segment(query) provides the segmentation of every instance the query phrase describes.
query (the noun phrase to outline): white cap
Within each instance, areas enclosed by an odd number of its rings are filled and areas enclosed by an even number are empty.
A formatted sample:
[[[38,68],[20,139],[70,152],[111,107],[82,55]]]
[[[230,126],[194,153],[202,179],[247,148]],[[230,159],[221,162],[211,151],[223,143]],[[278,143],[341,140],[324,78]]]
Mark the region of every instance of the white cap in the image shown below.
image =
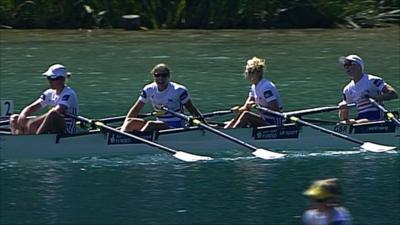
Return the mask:
[[[43,73],[43,75],[49,77],[47,78],[55,79],[61,77],[66,77],[71,73],[67,72],[67,71],[66,67],[60,64],[54,64],[50,66],[47,71]]]
[[[359,55],[351,54],[353,55],[349,55],[345,57],[343,56],[339,58],[339,62],[343,65],[344,65],[346,61],[351,61],[356,63],[360,65],[363,72],[364,70],[364,63],[361,57],[357,56]]]

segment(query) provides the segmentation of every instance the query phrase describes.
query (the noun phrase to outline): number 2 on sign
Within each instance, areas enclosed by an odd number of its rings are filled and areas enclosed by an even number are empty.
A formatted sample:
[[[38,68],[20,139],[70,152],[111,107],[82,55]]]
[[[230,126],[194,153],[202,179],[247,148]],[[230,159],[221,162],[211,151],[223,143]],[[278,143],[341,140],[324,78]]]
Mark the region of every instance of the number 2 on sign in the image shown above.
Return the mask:
[[[12,100],[1,100],[1,116],[8,116],[12,114],[14,109],[14,104]]]

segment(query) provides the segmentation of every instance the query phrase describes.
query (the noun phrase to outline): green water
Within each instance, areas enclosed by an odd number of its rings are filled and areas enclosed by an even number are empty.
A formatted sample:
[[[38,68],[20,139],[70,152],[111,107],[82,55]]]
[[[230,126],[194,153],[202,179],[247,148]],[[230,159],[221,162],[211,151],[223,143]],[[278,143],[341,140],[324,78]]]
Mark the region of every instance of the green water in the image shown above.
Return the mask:
[[[399,158],[398,153],[379,154],[363,153],[353,149],[346,151],[335,150],[312,152],[305,146],[295,152],[287,152],[290,156],[282,160],[265,161],[234,151],[230,157],[222,156],[213,161],[191,164],[180,162],[165,154],[132,158],[126,157],[15,161],[2,160],[0,164],[0,224],[214,224],[300,224],[302,212],[308,207],[308,201],[301,194],[314,179],[338,176],[342,181],[344,190],[343,203],[352,213],[354,224],[392,225],[400,223],[400,193]],[[65,64],[74,75],[69,83],[79,94],[81,113],[89,117],[100,117],[125,114],[136,99],[143,85],[151,80],[149,72],[155,64],[163,62],[172,66],[172,79],[189,87],[194,104],[203,112],[229,108],[245,101],[249,85],[242,75],[246,59],[255,56],[267,58],[268,69],[266,76],[275,82],[281,92],[286,110],[336,104],[340,100],[342,88],[349,80],[336,62],[339,56],[355,52],[364,58],[367,72],[381,76],[396,89],[400,90],[400,34],[398,28],[366,30],[223,30],[213,31],[195,30],[173,31],[129,32],[119,30],[69,31],[12,31],[0,30],[1,38],[0,99],[14,99],[16,111],[37,98],[47,86],[47,81],[40,76],[49,64],[57,62]],[[386,103],[389,109],[400,109],[399,100]],[[321,118],[336,118],[335,112]]]

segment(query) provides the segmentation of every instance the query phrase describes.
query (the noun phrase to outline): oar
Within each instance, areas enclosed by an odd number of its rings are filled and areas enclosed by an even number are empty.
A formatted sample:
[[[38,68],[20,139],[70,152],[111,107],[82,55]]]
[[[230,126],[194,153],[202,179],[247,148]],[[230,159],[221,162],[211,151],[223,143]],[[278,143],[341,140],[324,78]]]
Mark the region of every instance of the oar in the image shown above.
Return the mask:
[[[355,143],[360,144],[362,149],[373,152],[382,152],[396,149],[396,147],[392,146],[386,146],[373,143],[369,142],[365,142],[334,131],[316,125],[305,121],[295,116],[290,116],[288,117],[286,114],[275,111],[269,109],[264,107],[256,106],[256,108],[282,118],[288,118],[293,122],[295,123],[299,123],[312,128],[320,131],[346,140]]]
[[[221,136],[229,140],[248,148],[254,150],[252,154],[258,157],[265,159],[274,159],[283,157],[287,154],[283,154],[270,151],[265,149],[259,148],[256,147],[243,141],[222,132],[221,131],[209,126],[197,119],[193,119],[193,118],[181,113],[176,112],[171,110],[166,107],[162,106],[161,109],[164,110],[177,117],[192,123],[205,129],[211,132]]]
[[[370,102],[380,109],[383,113],[385,113],[387,117],[390,121],[394,121],[398,126],[400,126],[400,122],[399,119],[396,118],[393,113],[392,113],[387,110],[381,105],[374,100],[375,99],[369,98]]]
[[[294,111],[290,111],[285,113],[286,116],[300,116],[304,115],[320,113],[324,112],[328,112],[332,111],[339,110],[339,106],[326,106],[324,107],[319,107],[306,109]],[[355,105],[353,102],[352,104],[348,104],[347,107],[354,107]]]
[[[218,111],[211,112],[207,113],[203,113],[205,114],[201,115],[205,118],[209,118],[209,117],[226,115],[232,113],[232,110],[220,110]],[[125,120],[125,117],[127,116],[117,116],[113,117],[109,117],[96,120],[105,123],[110,123],[119,122]],[[155,115],[156,115],[160,112],[150,112],[152,113],[139,114],[138,116],[139,118],[143,118]]]
[[[97,121],[104,123],[113,123],[123,121],[124,121],[126,117],[125,115],[123,116],[107,117],[106,118],[98,119]],[[139,114],[138,117],[138,118],[142,118],[149,117],[154,115],[154,113],[147,113],[143,114]]]
[[[8,124],[10,124],[10,120],[9,118],[11,117],[7,116],[3,116],[5,117],[1,117],[1,119],[6,119],[4,120],[0,120],[0,126],[10,125]],[[31,119],[36,117],[35,116],[28,116],[27,119]]]
[[[0,126],[10,125],[9,124],[10,122],[11,121],[7,119],[7,120],[0,121]]]
[[[110,132],[116,133],[124,136],[130,138],[137,140],[145,144],[158,148],[171,154],[176,158],[187,162],[192,162],[202,160],[211,160],[213,159],[209,157],[196,155],[181,151],[178,151],[143,138],[139,137],[135,135],[118,130],[112,127],[108,126],[103,123],[98,121],[94,121],[84,117],[70,114],[66,115],[82,122],[88,123],[89,124],[93,124],[93,123],[97,126],[102,128]]]

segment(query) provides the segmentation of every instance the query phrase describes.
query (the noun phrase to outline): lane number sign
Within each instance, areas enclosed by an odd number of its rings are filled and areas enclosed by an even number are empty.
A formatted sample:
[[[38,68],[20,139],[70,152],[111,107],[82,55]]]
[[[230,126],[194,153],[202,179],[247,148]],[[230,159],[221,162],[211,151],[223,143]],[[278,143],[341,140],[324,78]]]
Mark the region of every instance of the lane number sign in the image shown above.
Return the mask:
[[[1,114],[1,116],[9,116],[13,113],[14,109],[14,102],[11,100],[0,100]]]

